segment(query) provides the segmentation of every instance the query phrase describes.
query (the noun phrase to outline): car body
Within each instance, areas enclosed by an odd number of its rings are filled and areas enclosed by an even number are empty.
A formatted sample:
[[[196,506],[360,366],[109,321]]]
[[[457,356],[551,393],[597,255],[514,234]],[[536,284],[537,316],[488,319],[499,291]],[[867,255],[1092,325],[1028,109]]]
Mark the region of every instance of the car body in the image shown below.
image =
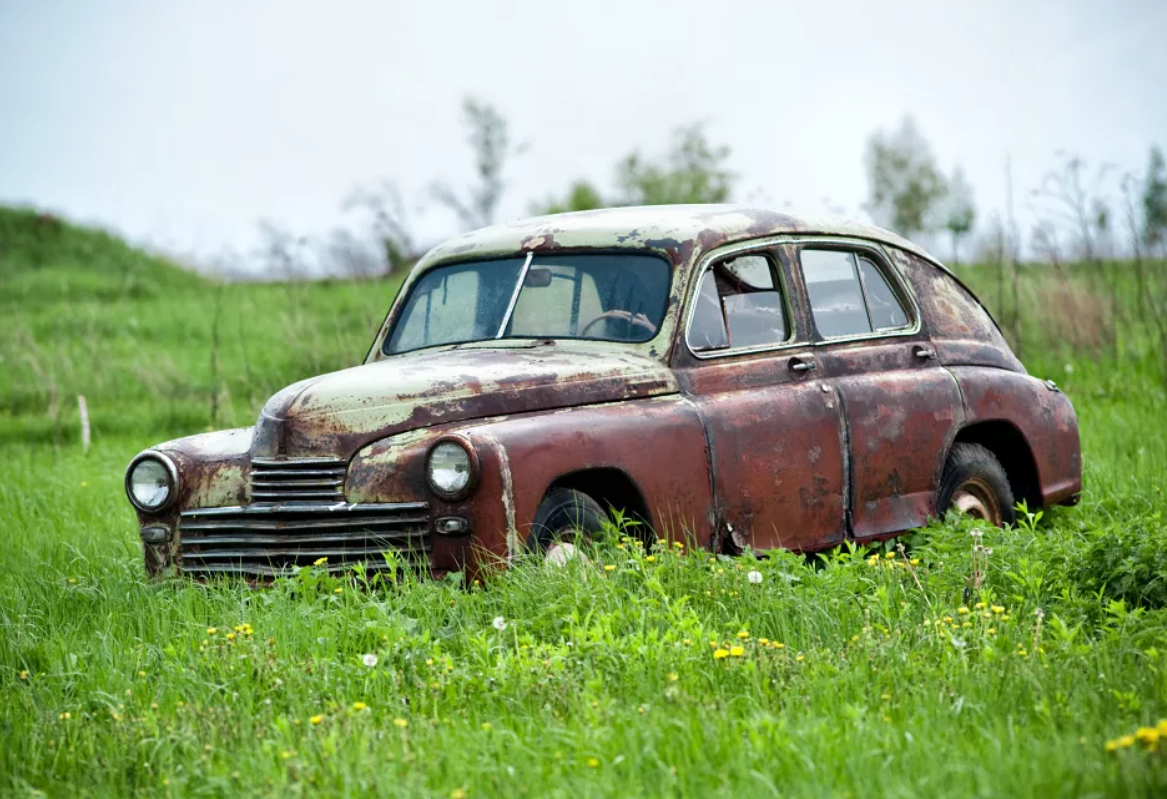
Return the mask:
[[[327,568],[387,567],[381,553],[392,549],[434,575],[472,568],[488,559],[510,561],[536,544],[532,534],[549,498],[568,492],[641,520],[655,535],[685,539],[718,552],[783,548],[811,552],[849,541],[879,540],[922,525],[958,500],[943,486],[958,452],[982,454],[1008,482],[989,498],[991,521],[1011,519],[1012,499],[1036,507],[1075,503],[1081,489],[1079,437],[1073,406],[1053,383],[1029,376],[973,293],[923,249],[885,230],[838,220],[721,205],[608,209],[528,219],[460,235],[428,252],[406,279],[362,365],[298,382],[270,398],[253,427],[198,435],[157,445],[134,459],[126,481],[139,517],[148,572],[263,579],[327,557]]]

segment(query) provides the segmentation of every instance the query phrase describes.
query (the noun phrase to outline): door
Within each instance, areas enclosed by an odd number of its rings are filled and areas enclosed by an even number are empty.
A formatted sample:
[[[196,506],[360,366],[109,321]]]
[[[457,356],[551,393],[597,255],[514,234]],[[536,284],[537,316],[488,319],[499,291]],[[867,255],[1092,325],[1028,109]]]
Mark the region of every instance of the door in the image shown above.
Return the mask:
[[[683,369],[677,371],[705,426],[715,498],[714,520],[718,534],[739,548],[812,550],[840,542],[845,538],[844,459],[842,419],[835,390],[818,379],[819,371],[813,346],[791,318],[789,298],[784,291],[790,269],[767,250],[736,254],[711,263],[701,276],[691,302]]]
[[[800,245],[798,255],[822,372],[841,399],[848,449],[851,531],[860,540],[921,526],[933,514],[939,478],[948,445],[964,416],[959,388],[951,374],[939,364],[908,290],[877,247],[843,243],[820,242]]]

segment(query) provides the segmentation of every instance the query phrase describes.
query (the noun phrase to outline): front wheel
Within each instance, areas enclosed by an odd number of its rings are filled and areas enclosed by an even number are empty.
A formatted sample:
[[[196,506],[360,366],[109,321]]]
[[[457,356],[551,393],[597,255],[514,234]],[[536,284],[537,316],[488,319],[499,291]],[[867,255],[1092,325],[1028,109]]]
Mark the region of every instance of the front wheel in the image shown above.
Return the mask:
[[[977,444],[959,443],[954,445],[943,470],[938,494],[937,509],[941,515],[951,508],[976,519],[980,519],[999,527],[1015,523],[1014,497],[1006,472],[994,454],[984,446]]]
[[[583,556],[579,549],[580,545],[595,540],[603,531],[609,520],[608,515],[595,499],[584,493],[573,489],[560,488],[549,491],[537,509],[527,545],[531,552],[542,554],[548,564],[562,566],[569,560]]]

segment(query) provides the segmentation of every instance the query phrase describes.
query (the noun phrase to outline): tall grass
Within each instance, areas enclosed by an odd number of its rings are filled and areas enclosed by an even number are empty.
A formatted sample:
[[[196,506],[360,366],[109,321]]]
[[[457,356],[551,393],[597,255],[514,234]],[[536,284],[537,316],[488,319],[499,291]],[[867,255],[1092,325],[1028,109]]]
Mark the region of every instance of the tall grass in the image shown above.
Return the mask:
[[[1149,730],[1167,715],[1167,527],[1163,494],[1167,463],[1162,361],[1125,293],[1115,325],[1117,344],[1062,336],[1044,273],[1029,269],[1020,291],[1025,359],[1032,372],[1058,380],[1076,405],[1082,426],[1086,491],[1080,508],[1055,508],[1010,530],[981,530],[953,519],[904,538],[907,548],[840,552],[812,562],[788,553],[729,559],[667,541],[647,551],[615,531],[582,562],[552,571],[528,562],[475,586],[452,580],[364,586],[356,575],[332,577],[314,569],[269,590],[146,582],[120,475],[129,456],[153,440],[251,420],[269,392],[302,376],[358,362],[395,289],[384,283],[226,286],[155,276],[157,290],[101,297],[58,294],[55,269],[17,275],[27,294],[3,296],[0,405],[0,790],[15,795],[487,795],[1154,796],[1167,790],[1167,765]],[[94,415],[94,447],[81,453],[69,398],[84,392]],[[965,596],[974,560],[989,563],[982,586]],[[220,321],[217,368],[210,355],[216,304]],[[966,272],[973,284],[994,279],[991,268]],[[56,419],[48,418],[50,380],[59,402]],[[1144,726],[1144,741],[1120,739]]]

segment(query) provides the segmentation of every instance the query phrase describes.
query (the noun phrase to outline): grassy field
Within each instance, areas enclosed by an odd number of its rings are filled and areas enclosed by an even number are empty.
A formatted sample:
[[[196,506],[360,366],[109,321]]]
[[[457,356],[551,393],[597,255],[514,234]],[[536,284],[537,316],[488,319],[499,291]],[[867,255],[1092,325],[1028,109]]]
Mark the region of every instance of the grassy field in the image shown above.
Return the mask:
[[[436,581],[368,589],[314,572],[266,591],[145,582],[134,520],[120,486],[130,456],[155,441],[216,427],[250,424],[267,394],[299,378],[359,362],[396,289],[393,282],[215,286],[101,235],[0,209],[0,790],[9,795],[279,795],[588,796],[597,795],[898,796],[1162,796],[1167,789],[1167,722],[1167,589],[1167,398],[1160,347],[1136,311],[1138,296],[1122,265],[1110,267],[1117,300],[1105,308],[1090,299],[1098,276],[1082,266],[1063,276],[1027,268],[1017,294],[1023,357],[1032,372],[1058,381],[1075,403],[1082,425],[1086,490],[1081,506],[1027,517],[1016,529],[975,531],[968,523],[938,524],[904,539],[908,550],[844,551],[815,565],[791,554],[735,560],[671,545],[645,552],[614,537],[594,554],[608,568],[546,570],[525,564],[478,587]],[[965,270],[1003,317],[1014,311],[992,267]],[[978,541],[992,550],[980,593],[963,596]],[[86,395],[93,418],[93,447],[80,451],[76,395]]]

